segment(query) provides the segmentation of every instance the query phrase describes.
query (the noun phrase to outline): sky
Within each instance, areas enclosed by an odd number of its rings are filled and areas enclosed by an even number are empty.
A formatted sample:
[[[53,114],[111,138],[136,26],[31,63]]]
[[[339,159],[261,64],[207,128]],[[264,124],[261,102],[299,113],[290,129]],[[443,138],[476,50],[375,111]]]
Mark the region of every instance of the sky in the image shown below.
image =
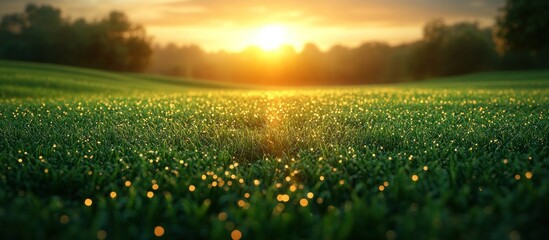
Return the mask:
[[[208,51],[216,51],[221,50],[238,51],[250,45],[269,46],[280,44],[288,44],[300,49],[306,42],[313,42],[323,50],[335,45],[355,46],[367,41],[383,41],[394,45],[414,41],[421,38],[423,25],[429,20],[441,18],[450,23],[460,21],[476,21],[485,26],[493,24],[498,9],[504,5],[504,0],[292,0],[115,0],[37,0],[33,1],[15,0],[0,0],[0,15],[16,12],[22,12],[27,3],[47,4],[60,8],[65,17],[93,19],[104,17],[111,9],[125,12],[132,22],[145,26],[148,34],[152,35],[155,43],[164,44],[171,42],[178,44],[196,44]]]

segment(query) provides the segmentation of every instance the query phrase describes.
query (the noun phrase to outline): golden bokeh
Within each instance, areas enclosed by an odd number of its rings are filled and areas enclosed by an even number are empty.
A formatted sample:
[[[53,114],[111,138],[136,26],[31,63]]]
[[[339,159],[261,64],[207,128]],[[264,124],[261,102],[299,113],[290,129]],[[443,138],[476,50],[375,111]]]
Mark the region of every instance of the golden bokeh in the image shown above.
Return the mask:
[[[164,235],[164,228],[161,226],[157,226],[154,228],[154,232],[155,236],[160,237]]]
[[[62,215],[60,218],[60,223],[63,224],[67,224],[69,222],[70,218],[66,215]]]
[[[306,207],[308,204],[308,200],[306,198],[302,198],[299,203],[301,203],[299,204],[303,207]]]
[[[107,235],[107,232],[104,230],[99,230],[96,234],[97,238],[100,240],[106,239]]]
[[[231,232],[231,236],[232,240],[238,240],[242,238],[242,234],[240,230],[236,229]]]
[[[223,212],[220,212],[218,215],[218,220],[220,221],[224,221],[226,220],[228,216],[227,213]]]

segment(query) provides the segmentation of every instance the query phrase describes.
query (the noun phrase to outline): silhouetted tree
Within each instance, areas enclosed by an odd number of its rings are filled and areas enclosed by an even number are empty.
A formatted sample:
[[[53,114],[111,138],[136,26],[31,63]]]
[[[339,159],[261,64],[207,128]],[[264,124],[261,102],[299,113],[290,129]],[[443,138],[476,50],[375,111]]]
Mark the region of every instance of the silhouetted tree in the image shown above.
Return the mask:
[[[320,50],[315,44],[311,43],[306,43],[301,52],[297,57],[297,66],[298,70],[296,78],[293,80],[301,83],[310,84],[321,83],[326,76],[324,72],[325,71],[322,52]]]
[[[500,14],[497,18],[496,33],[498,45],[498,49],[504,56],[504,64],[506,68],[549,67],[549,1],[543,0],[507,0],[505,6],[501,9]]]
[[[132,24],[122,12],[111,12],[109,16],[99,21],[87,22],[82,18],[72,22],[63,18],[59,9],[50,6],[29,4],[22,13],[5,15],[0,22],[0,58],[29,61],[55,63],[122,71],[143,71],[147,65],[151,53],[150,40],[141,26]]]
[[[490,29],[480,29],[477,23],[470,23],[464,22],[451,25],[447,25],[441,20],[435,20],[426,24],[424,28],[424,39],[414,46],[414,54],[410,62],[413,73],[416,78],[455,75],[481,71],[493,67],[495,60],[495,52]]]
[[[379,43],[376,42],[372,43],[365,43],[360,46],[356,49],[353,52],[352,58],[354,59],[353,69],[355,73],[355,79],[354,83],[361,83],[384,82],[387,77],[388,63],[391,53],[391,49],[389,45],[384,43]]]
[[[523,50],[538,52],[549,48],[549,35],[547,31],[549,30],[549,1],[543,0],[507,0],[506,3],[497,19],[497,36],[502,39],[502,51]]]
[[[12,14],[4,16],[0,25],[0,38],[1,44],[0,57],[5,58],[19,60],[30,60],[42,62],[59,62],[56,58],[55,51],[55,47],[64,47],[60,44],[56,44],[60,40],[58,35],[62,32],[64,24],[59,10],[49,6],[37,6],[33,4],[28,4],[23,14]]]

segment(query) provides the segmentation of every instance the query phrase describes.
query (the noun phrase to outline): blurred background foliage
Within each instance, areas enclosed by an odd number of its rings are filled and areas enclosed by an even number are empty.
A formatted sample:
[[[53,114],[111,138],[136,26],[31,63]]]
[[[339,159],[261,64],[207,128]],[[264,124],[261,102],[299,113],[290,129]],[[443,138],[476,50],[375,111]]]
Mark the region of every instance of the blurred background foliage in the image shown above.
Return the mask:
[[[3,16],[0,26],[0,58],[14,60],[52,63],[119,71],[142,71],[149,63],[149,58],[151,54],[151,39],[147,36],[143,27],[131,23],[124,13],[114,11],[104,18],[94,21],[87,21],[81,18],[73,21],[62,17],[60,9],[45,5],[39,6],[29,3],[23,13],[16,13]]]
[[[546,31],[549,27],[549,2],[542,0],[508,0],[496,18],[496,26],[484,27],[475,22],[447,23],[440,18],[425,23],[423,38],[415,42],[393,46],[380,42],[367,42],[355,47],[338,45],[322,52],[314,43],[307,43],[300,52],[288,45],[269,52],[253,46],[239,52],[206,52],[199,45],[154,44],[151,37],[147,35],[144,28],[131,22],[123,12],[112,12],[102,19],[91,21],[63,18],[59,9],[45,5],[40,6],[29,4],[23,12],[5,15],[0,22],[0,59],[54,63],[117,71],[142,72],[191,78],[268,85],[319,85],[379,83],[409,81],[441,76],[450,76],[484,71],[549,68],[549,36]]]

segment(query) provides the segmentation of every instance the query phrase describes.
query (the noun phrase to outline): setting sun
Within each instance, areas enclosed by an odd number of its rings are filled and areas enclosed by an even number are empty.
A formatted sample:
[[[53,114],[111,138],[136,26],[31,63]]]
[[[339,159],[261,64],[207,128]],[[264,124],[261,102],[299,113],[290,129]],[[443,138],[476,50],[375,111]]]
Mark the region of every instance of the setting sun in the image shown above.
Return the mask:
[[[289,38],[288,30],[284,26],[276,25],[269,25],[261,28],[255,33],[252,39],[252,44],[260,47],[265,50],[272,50],[277,48],[284,44],[288,44],[290,39]]]

